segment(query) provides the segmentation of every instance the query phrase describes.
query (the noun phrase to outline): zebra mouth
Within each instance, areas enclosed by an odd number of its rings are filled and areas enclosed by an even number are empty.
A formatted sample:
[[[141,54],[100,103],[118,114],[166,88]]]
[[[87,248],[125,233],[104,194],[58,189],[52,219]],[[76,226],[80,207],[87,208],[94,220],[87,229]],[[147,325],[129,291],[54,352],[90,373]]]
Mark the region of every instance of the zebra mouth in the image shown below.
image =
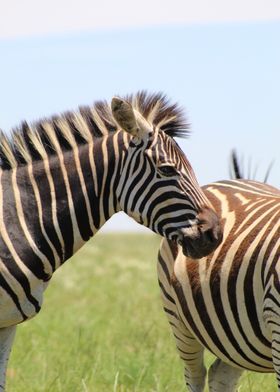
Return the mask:
[[[183,235],[181,234],[178,238],[178,242],[182,249],[184,255],[191,258],[195,259],[199,259],[208,255],[214,251],[221,242],[221,238],[214,238],[211,233],[202,233],[199,235]]]
[[[222,241],[223,237],[221,228],[218,220],[216,215],[213,211],[209,210],[207,213],[207,220],[205,219],[206,215],[203,215],[203,219],[199,219],[199,214],[197,219],[190,221],[188,226],[181,229],[178,234],[177,241],[182,248],[182,250],[185,256],[195,259],[199,259],[208,255],[214,251],[218,247]]]
[[[209,255],[211,253],[216,249],[216,246],[205,242],[202,245],[200,239],[194,239],[184,236],[183,239],[178,241],[178,242],[182,248],[183,254],[187,257],[194,259],[199,259]]]

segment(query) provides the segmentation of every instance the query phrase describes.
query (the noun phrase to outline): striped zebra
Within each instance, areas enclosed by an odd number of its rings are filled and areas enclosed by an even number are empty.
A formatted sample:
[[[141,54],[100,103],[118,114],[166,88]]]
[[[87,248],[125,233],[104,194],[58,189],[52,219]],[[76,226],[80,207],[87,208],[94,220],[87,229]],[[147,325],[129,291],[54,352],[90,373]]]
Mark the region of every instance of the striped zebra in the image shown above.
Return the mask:
[[[140,93],[125,99],[113,98],[111,106],[104,102],[98,102],[92,107],[82,108],[78,111],[47,119],[29,126],[25,123],[8,137],[2,132],[0,136],[0,156],[1,160],[0,175],[0,389],[4,390],[6,367],[15,331],[16,325],[36,315],[40,310],[44,292],[54,271],[96,233],[113,214],[122,210],[137,221],[159,234],[182,244],[185,254],[191,257],[201,257],[212,251],[221,241],[220,223],[210,204],[198,185],[190,164],[174,140],[174,136],[186,136],[188,131],[182,110],[176,105],[170,104],[163,95]]]
[[[223,242],[212,254],[199,260],[192,260],[184,255],[180,246],[165,239],[161,243],[158,261],[158,275],[163,305],[174,335],[179,354],[184,363],[186,384],[189,391],[200,392],[204,390],[206,374],[203,357],[204,349],[210,350],[217,358],[208,370],[208,384],[210,392],[228,392],[235,391],[241,374],[245,369],[258,372],[275,372],[280,392],[280,190],[260,182],[245,180],[230,180],[213,183],[202,188],[214,207],[221,220],[223,229]]]

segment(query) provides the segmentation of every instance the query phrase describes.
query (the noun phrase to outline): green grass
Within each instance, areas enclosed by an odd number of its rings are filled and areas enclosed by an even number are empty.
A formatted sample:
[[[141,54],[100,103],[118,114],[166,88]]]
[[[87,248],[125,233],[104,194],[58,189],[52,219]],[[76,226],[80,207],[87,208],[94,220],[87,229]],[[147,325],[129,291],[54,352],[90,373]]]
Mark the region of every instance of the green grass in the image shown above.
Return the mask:
[[[98,235],[56,273],[45,294],[45,300],[40,314],[33,319],[19,326],[9,365],[7,380],[7,392],[165,392],[187,392],[184,385],[182,365],[176,350],[171,332],[161,306],[156,271],[156,262],[160,239],[154,235],[123,235],[108,234]],[[274,376],[245,373],[238,391],[269,392],[276,390]],[[206,359],[208,364],[214,359],[208,354]]]

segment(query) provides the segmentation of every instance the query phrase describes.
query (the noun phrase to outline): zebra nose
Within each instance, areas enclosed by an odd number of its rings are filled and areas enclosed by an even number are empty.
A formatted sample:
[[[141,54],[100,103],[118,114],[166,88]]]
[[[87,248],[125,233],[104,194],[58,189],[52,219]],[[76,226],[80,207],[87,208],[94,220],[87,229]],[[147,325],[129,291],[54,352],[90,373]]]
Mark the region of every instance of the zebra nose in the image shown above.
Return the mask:
[[[194,259],[198,259],[206,256],[211,253],[219,246],[222,241],[223,237],[222,231],[219,219],[217,215],[213,210],[208,207],[205,207],[200,211],[195,220],[192,221],[190,226],[182,229],[181,230],[179,241],[185,255]]]

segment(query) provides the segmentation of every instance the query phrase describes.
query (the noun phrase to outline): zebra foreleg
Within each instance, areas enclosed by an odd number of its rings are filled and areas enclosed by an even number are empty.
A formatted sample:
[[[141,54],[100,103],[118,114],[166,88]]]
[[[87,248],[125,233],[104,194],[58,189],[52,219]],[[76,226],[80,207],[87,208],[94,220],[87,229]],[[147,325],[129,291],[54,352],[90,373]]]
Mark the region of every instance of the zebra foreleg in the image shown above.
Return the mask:
[[[186,384],[190,392],[203,392],[205,384],[206,374],[206,369],[204,365],[204,360],[203,356],[204,350],[203,346],[197,341],[181,320],[177,313],[175,303],[168,303],[166,296],[164,299],[164,308],[175,339],[177,348],[180,356],[184,363]]]
[[[205,384],[206,374],[206,369],[204,365],[203,355],[204,349],[189,330],[185,324],[181,319],[175,299],[177,296],[171,283],[171,277],[173,273],[174,256],[171,250],[172,243],[169,244],[167,241],[163,240],[160,250],[158,269],[159,283],[161,290],[163,305],[164,309],[173,333],[178,351],[181,358],[184,362],[185,368],[185,378],[189,391],[194,392],[203,392]],[[165,264],[165,260],[169,260],[170,261]]]
[[[11,349],[13,341],[15,336],[16,326],[9,326],[11,327],[1,328],[0,331],[0,391],[4,391],[5,389],[6,374],[7,366]]]
[[[176,345],[180,356],[184,363],[184,372],[186,384],[190,392],[203,392],[205,384],[206,374],[206,369],[204,365],[204,357],[203,359],[204,349],[202,345],[197,341],[189,331],[178,318],[170,322],[176,342]]]
[[[239,379],[243,371],[242,369],[235,368],[223,362],[219,359],[216,359],[209,369],[208,377],[209,389],[210,392],[232,392],[236,391]]]
[[[190,392],[203,392],[205,384],[206,376],[206,369],[204,365],[204,358],[203,356],[204,352],[204,348],[193,338],[192,342],[189,341],[191,344],[187,344],[184,348],[181,344],[179,349],[178,345],[177,347],[181,358],[184,362],[185,368],[185,378],[186,384]],[[187,351],[185,351],[187,347]]]

